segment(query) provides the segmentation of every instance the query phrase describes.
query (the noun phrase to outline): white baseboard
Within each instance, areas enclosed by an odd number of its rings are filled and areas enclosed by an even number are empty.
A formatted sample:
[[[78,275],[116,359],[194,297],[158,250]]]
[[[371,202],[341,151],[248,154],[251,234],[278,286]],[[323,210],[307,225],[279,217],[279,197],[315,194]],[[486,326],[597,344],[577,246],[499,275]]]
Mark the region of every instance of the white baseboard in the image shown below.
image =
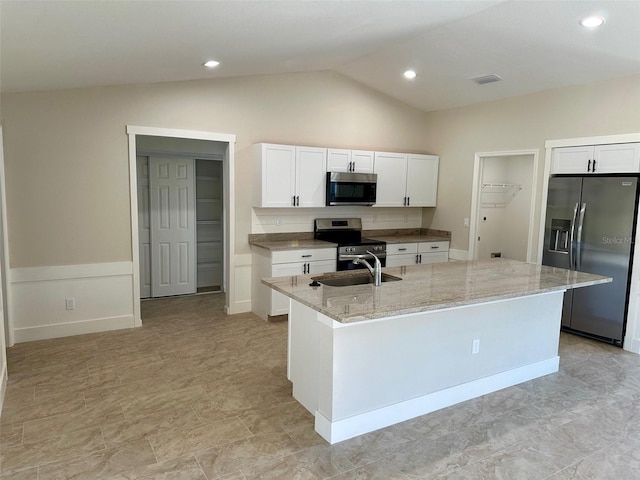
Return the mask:
[[[7,370],[6,365],[3,365],[1,370],[0,373],[0,419],[2,415],[3,404],[6,391],[7,381]]]
[[[14,335],[14,342],[22,342],[135,327],[133,307],[133,269],[132,262],[112,262],[113,263],[37,267],[12,269],[10,279],[11,317],[10,322]],[[73,299],[76,307],[70,310],[66,309],[66,299]]]
[[[16,343],[56,338],[115,330],[133,328],[134,318],[132,314],[127,316],[93,319],[64,323],[21,328],[15,328],[14,333]]]
[[[468,260],[468,251],[464,250],[454,249],[449,249],[449,258],[455,260],[464,260],[464,261]]]
[[[422,415],[468,400],[490,393],[545,375],[557,372],[559,367],[559,357],[552,358],[494,375],[388,406],[383,408],[344,419],[332,422],[319,412],[315,412],[315,430],[326,440],[331,444],[342,441]]]
[[[627,351],[634,352],[632,353],[640,354],[640,339],[626,337],[624,341],[624,349]]]

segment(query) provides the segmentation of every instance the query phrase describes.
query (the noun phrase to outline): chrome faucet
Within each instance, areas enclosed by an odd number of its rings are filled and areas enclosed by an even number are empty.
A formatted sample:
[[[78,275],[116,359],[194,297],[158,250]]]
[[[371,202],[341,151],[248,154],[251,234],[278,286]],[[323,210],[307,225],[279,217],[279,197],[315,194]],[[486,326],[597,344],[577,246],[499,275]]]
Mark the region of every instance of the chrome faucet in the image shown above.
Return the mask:
[[[361,264],[365,266],[368,270],[372,276],[374,280],[374,286],[380,286],[382,282],[381,279],[382,278],[381,269],[382,268],[381,263],[378,257],[370,251],[366,252],[371,255],[375,260],[373,268],[370,263],[366,260],[364,256],[356,256],[353,261],[354,264]]]

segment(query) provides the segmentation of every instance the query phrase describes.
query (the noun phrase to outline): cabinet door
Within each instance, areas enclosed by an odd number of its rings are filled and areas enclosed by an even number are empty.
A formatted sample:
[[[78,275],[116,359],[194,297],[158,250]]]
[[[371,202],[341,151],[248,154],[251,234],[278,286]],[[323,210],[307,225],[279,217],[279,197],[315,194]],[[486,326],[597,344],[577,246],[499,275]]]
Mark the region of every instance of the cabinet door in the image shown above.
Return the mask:
[[[295,147],[296,155],[296,190],[297,206],[302,207],[325,207],[326,187],[327,149],[311,147]]]
[[[600,145],[595,146],[594,151],[593,158],[595,162],[595,173],[634,173],[640,171],[640,143]]]
[[[352,157],[352,151],[345,149],[327,149],[327,172],[348,172],[351,165]]]
[[[356,173],[374,173],[374,152],[370,151],[353,150],[351,153],[351,157],[353,162],[353,167],[352,171]]]
[[[304,272],[306,262],[295,262],[297,263],[277,264],[272,265],[272,276],[277,277],[303,275],[303,270]],[[278,315],[288,314],[289,308],[289,297],[286,296],[274,290],[271,289],[271,308],[269,314],[273,316]]]
[[[260,171],[255,173],[261,176],[260,182],[261,188],[261,194],[257,206],[262,207],[292,207],[295,194],[296,180],[296,156],[295,147],[286,145],[261,144]]]
[[[418,207],[435,207],[436,205],[438,174],[439,157],[428,155],[408,155],[407,162],[407,173],[406,184],[407,205]]]
[[[417,262],[417,254],[412,254],[388,255],[386,259],[386,267],[394,267],[411,265],[415,265]]]
[[[554,149],[551,168],[551,174],[576,174],[587,173],[587,169],[593,157],[593,146],[581,146],[577,147],[566,147]]]
[[[382,153],[376,152],[374,162],[374,172],[378,175],[377,180],[377,198],[375,206],[382,207],[389,207],[404,206],[406,199],[406,173],[407,155],[403,154],[389,153]]]

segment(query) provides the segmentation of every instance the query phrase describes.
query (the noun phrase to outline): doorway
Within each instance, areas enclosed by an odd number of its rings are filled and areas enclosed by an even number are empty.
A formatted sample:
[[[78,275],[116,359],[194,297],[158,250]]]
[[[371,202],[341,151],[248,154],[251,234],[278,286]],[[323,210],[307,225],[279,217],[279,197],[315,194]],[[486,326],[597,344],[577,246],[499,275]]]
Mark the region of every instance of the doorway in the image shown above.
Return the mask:
[[[131,210],[131,234],[132,244],[133,294],[135,326],[141,326],[140,303],[141,292],[140,283],[141,276],[140,265],[139,209],[138,194],[138,138],[154,137],[156,142],[154,147],[142,152],[152,156],[166,156],[174,147],[168,148],[169,143],[180,148],[180,156],[199,157],[208,161],[207,152],[189,151],[189,147],[197,149],[204,144],[215,144],[218,149],[217,155],[222,167],[222,200],[223,206],[221,224],[223,249],[222,250],[222,276],[221,289],[225,295],[225,313],[236,313],[232,307],[234,296],[234,270],[235,264],[231,249],[235,241],[234,229],[235,221],[234,188],[234,155],[235,135],[208,132],[133,126],[126,126],[129,139],[129,167]],[[188,147],[184,147],[184,142],[188,142]]]
[[[499,257],[528,262],[533,262],[534,217],[537,180],[538,150],[533,150],[521,151],[489,152],[476,154],[475,158],[469,243],[469,260]]]
[[[222,261],[224,248],[222,227],[223,203],[222,159],[210,159],[182,157],[170,151],[166,157],[146,156],[139,137],[137,161],[138,181],[140,275],[140,298],[155,298],[176,295],[223,291]]]

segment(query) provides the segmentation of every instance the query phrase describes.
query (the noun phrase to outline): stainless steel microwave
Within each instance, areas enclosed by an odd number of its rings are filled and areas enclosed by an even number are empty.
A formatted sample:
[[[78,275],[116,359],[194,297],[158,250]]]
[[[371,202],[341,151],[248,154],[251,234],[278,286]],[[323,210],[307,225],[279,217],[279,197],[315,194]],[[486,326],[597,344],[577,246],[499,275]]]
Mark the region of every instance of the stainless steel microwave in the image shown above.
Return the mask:
[[[369,206],[375,204],[376,200],[377,178],[377,174],[352,173],[344,172],[328,172],[326,186],[326,206],[353,205],[360,205]]]

